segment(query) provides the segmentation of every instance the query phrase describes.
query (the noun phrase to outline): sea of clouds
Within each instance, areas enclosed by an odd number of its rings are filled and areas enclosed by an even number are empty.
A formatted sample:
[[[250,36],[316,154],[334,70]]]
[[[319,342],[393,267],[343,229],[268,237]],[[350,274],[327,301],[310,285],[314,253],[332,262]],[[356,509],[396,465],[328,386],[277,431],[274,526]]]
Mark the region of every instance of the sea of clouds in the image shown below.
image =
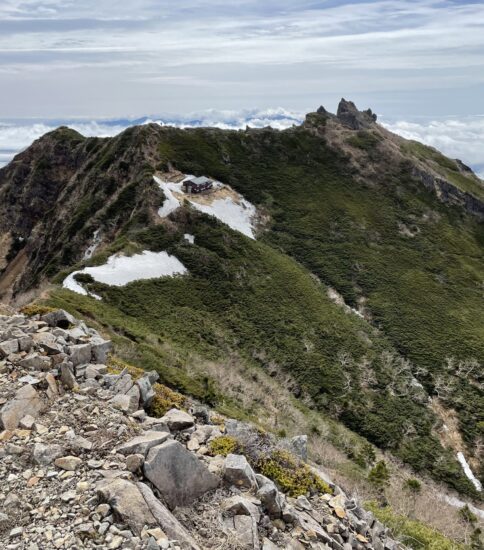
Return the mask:
[[[4,166],[19,152],[30,145],[37,138],[61,125],[68,125],[86,136],[94,136],[105,137],[115,135],[132,125],[152,122],[184,128],[209,126],[224,129],[242,129],[247,126],[258,128],[269,126],[278,129],[284,129],[301,123],[304,117],[302,112],[291,111],[281,108],[259,110],[227,111],[209,110],[184,116],[172,115],[164,115],[130,119],[97,120],[93,121],[76,119],[56,120],[16,120],[0,121],[0,167]],[[484,115],[469,117],[451,117],[429,120],[420,119],[412,121],[402,120],[380,119],[381,123],[390,130],[408,139],[413,139],[437,148],[450,158],[458,158],[471,166],[484,180]]]

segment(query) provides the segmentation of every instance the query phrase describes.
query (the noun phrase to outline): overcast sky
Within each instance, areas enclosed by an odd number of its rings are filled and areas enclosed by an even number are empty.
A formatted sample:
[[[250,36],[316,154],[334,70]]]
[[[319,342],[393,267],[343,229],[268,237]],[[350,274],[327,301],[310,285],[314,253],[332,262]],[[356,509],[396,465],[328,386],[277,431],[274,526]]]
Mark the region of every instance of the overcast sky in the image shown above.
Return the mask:
[[[132,117],[170,112],[179,114],[207,109],[264,109],[280,107],[300,113],[324,105],[333,112],[341,96],[352,99],[362,108],[371,107],[388,122],[428,126],[433,121],[466,120],[484,114],[484,2],[456,0],[177,0],[0,0],[0,118],[83,118]]]

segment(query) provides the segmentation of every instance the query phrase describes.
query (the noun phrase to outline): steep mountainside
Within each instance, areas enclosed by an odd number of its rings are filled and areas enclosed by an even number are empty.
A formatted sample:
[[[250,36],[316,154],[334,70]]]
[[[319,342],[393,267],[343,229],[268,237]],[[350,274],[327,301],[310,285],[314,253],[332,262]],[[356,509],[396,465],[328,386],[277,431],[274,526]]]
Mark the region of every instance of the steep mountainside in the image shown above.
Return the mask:
[[[450,160],[433,149],[395,136],[378,125],[371,111],[359,112],[352,103],[342,100],[336,116],[322,109],[308,115],[304,124],[284,131],[258,130],[177,129],[155,125],[136,126],[111,139],[86,138],[64,127],[45,135],[0,172],[0,290],[5,298],[19,302],[35,288],[49,289],[49,302],[80,314],[108,332],[128,359],[139,366],[157,369],[165,383],[182,390],[233,416],[253,418],[271,431],[295,429],[296,410],[306,417],[316,439],[320,434],[318,415],[329,414],[374,444],[460,492],[478,498],[479,481],[468,479],[456,457],[462,451],[477,477],[483,478],[482,460],[484,416],[482,361],[484,356],[483,259],[484,184],[462,162]],[[182,173],[208,176],[226,184],[257,208],[255,240],[228,227],[179,194],[180,206],[162,217],[158,211],[168,197],[152,177],[179,183]],[[45,284],[62,282],[70,272],[104,264],[114,253],[139,254],[146,250],[174,255],[188,271],[184,275],[136,281],[124,286],[106,285],[84,271],[77,282],[100,299]],[[291,414],[283,407],[282,398],[291,404]],[[360,450],[345,449],[354,458]]]

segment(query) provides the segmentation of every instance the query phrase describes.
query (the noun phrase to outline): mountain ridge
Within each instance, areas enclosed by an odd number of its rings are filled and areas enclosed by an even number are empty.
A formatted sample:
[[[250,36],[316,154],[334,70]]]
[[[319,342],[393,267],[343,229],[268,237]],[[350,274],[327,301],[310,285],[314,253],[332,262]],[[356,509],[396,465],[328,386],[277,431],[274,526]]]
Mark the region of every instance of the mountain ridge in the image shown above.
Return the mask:
[[[465,167],[430,148],[403,139],[378,126],[372,111],[358,111],[354,104],[343,100],[336,116],[318,108],[301,126],[280,131],[269,128],[240,130],[180,129],[150,124],[129,129],[114,138],[88,138],[63,127],[39,139],[0,172],[1,219],[0,224],[1,268],[0,286],[14,302],[32,298],[36,286],[49,291],[52,303],[90,317],[114,332],[139,363],[151,361],[170,384],[203,398],[235,407],[236,396],[225,399],[221,373],[208,363],[223,364],[219,348],[242,369],[258,368],[283,381],[285,375],[293,395],[309,402],[314,409],[328,412],[377,445],[390,450],[412,466],[474,497],[478,496],[455,458],[456,448],[445,449],[441,417],[426,405],[429,398],[458,416],[459,450],[465,452],[477,474],[482,462],[479,447],[482,413],[482,380],[473,362],[483,359],[479,280],[482,269],[482,182]],[[153,183],[153,175],[173,168],[187,174],[206,175],[229,185],[266,215],[255,244],[186,205],[162,220],[158,215],[164,193]],[[173,252],[188,268],[188,278],[131,283],[121,290],[88,280],[85,284],[103,299],[101,303],[49,286],[85,265],[99,265],[116,252],[133,254],[145,250]],[[335,290],[350,307],[361,312],[364,319],[342,311],[326,295],[327,288]],[[212,371],[195,374],[193,382],[182,371],[195,359]],[[100,244],[92,258],[83,258],[96,230],[100,230]],[[182,241],[184,233],[194,235],[195,246]]]

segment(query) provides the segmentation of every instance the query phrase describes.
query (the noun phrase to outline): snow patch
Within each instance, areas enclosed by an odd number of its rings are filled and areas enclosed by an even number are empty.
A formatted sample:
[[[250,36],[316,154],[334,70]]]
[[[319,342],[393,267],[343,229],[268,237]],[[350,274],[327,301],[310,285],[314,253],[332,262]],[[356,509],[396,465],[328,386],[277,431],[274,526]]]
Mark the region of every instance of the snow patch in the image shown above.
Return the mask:
[[[98,230],[94,231],[92,239],[91,244],[87,249],[84,254],[84,259],[88,259],[91,258],[101,241],[100,234],[100,229],[96,229]]]
[[[228,186],[218,181],[213,181],[212,193],[198,195],[186,194],[183,190],[183,182],[195,176],[191,175],[185,175],[182,181],[177,183],[161,179],[160,177],[154,176],[155,181],[166,196],[162,206],[157,212],[163,219],[180,207],[183,200],[187,200],[196,210],[215,217],[233,229],[242,233],[250,238],[255,240],[255,223],[257,212],[256,207]]]
[[[91,275],[94,280],[108,285],[117,286],[123,286],[133,281],[185,274],[188,270],[175,256],[169,255],[166,251],[158,252],[145,251],[140,254],[136,254],[132,256],[126,256],[114,255],[109,258],[105,265],[88,267],[72,273],[63,281],[63,287],[83,295],[97,296],[88,293],[79,282],[75,280],[74,276],[79,273]]]
[[[255,239],[253,224],[256,214],[256,210],[254,206],[242,197],[239,202],[235,202],[230,196],[223,199],[216,199],[210,204],[203,204],[189,200],[194,208],[202,212],[215,217],[233,229],[242,233],[252,239]]]
[[[471,512],[476,515],[482,519],[484,519],[484,510],[480,509],[469,503],[467,503],[453,496],[438,494],[439,499],[444,501],[452,506],[457,508],[461,508],[467,505]]]
[[[188,243],[193,244],[194,244],[195,241],[195,237],[193,235],[186,233],[184,234],[184,238]]]
[[[457,458],[460,463],[461,464],[465,474],[475,487],[477,491],[482,492],[482,484],[474,475],[462,452],[457,452]]]
[[[162,180],[154,175],[154,179],[160,188],[163,192],[165,196],[165,200],[162,206],[158,211],[158,215],[163,218],[168,216],[171,213],[180,207],[180,203],[178,199],[173,194],[174,191],[180,193],[182,192],[182,183],[175,183]]]

